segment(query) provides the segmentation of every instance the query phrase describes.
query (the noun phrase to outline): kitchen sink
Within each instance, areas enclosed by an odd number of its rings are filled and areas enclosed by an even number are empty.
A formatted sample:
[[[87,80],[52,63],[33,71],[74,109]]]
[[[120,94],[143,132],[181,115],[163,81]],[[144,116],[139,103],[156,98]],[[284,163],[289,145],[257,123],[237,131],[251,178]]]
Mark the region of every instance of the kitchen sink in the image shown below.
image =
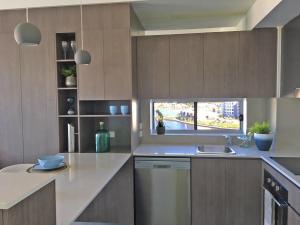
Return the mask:
[[[227,146],[221,145],[200,145],[197,150],[197,154],[214,154],[212,155],[220,154],[233,155],[237,153],[231,148]]]
[[[298,176],[300,175],[300,157],[271,157],[273,160],[284,167],[295,175]]]

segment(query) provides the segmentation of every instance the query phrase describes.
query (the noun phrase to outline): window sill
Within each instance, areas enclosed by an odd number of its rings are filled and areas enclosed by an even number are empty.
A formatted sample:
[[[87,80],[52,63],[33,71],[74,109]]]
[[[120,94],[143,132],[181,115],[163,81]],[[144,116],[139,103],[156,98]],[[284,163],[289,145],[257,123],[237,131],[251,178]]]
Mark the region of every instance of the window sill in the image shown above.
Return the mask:
[[[155,132],[150,132],[150,136],[202,136],[215,137],[232,136],[238,136],[245,135],[242,133],[166,133],[163,135],[159,135]]]

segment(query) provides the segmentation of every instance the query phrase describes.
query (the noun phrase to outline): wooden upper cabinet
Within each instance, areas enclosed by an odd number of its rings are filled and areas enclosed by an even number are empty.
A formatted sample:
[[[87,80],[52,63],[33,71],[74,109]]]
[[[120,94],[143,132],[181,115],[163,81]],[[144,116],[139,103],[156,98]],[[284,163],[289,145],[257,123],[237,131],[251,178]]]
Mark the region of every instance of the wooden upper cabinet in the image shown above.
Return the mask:
[[[34,48],[22,47],[21,52],[21,73],[22,95],[23,130],[24,156],[24,163],[31,163],[35,162],[38,156],[46,154],[54,154],[59,151],[58,142],[57,100],[56,70],[55,43],[55,33],[48,31],[42,31],[43,40],[39,46]]]
[[[20,53],[19,48],[14,39],[12,33],[1,33],[0,36],[0,80],[0,92],[1,90],[0,99],[0,168],[10,165],[24,162],[23,161],[22,127],[21,90],[20,62],[19,57]]]
[[[91,55],[92,60],[90,65],[81,65],[77,68],[79,68],[79,100],[100,100],[105,98],[104,80],[103,61],[103,30],[84,30],[84,39],[85,40],[84,47]]]
[[[242,87],[242,95],[246,97],[276,97],[276,79],[277,57],[277,34],[276,29],[257,29],[250,32],[240,32],[239,59],[239,71],[238,73],[241,78],[240,86]]]
[[[110,30],[105,30],[104,35],[104,81],[105,95],[105,99],[110,100],[130,100],[132,97],[132,76],[131,53],[131,44],[130,29],[112,29]]]
[[[130,24],[130,9],[129,4],[113,4],[108,5],[84,6],[84,38],[85,48],[91,53],[92,61],[89,66],[79,66],[79,96],[80,100],[130,100],[132,97],[132,82],[131,47]]]
[[[169,98],[170,94],[170,50],[169,37],[163,36],[158,36],[156,37],[144,37],[138,38],[137,43],[137,62],[138,84],[138,89],[139,97],[144,99],[151,98]]]
[[[193,35],[175,35],[170,37],[170,98],[181,98],[202,97],[204,77],[203,74],[203,35],[199,34]]]
[[[212,98],[238,97],[240,93],[240,84],[242,77],[238,76],[239,45],[239,32],[227,32],[225,33],[210,33],[204,35],[204,88],[203,97]]]

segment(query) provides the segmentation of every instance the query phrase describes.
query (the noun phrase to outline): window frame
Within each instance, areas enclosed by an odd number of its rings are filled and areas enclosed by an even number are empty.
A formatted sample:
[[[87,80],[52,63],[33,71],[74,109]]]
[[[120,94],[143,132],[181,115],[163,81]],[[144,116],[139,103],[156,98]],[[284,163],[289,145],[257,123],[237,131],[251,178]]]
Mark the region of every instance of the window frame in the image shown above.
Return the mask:
[[[227,102],[238,101],[240,105],[240,115],[243,115],[243,121],[240,122],[240,129],[238,130],[226,129],[204,130],[199,130],[194,128],[194,130],[166,130],[165,135],[207,135],[217,136],[224,135],[240,135],[244,134],[244,127],[246,127],[246,123],[247,119],[245,117],[246,114],[244,110],[246,107],[246,103],[247,105],[246,99],[242,98],[204,98],[202,99],[182,99],[184,100],[178,99],[151,99],[150,102],[150,134],[153,135],[157,135],[156,133],[155,120],[154,103],[157,102],[167,102],[174,103],[172,102],[184,103],[188,102],[190,103],[194,103],[194,107],[199,101],[199,103],[204,102]],[[194,108],[194,112],[197,113],[197,108]]]

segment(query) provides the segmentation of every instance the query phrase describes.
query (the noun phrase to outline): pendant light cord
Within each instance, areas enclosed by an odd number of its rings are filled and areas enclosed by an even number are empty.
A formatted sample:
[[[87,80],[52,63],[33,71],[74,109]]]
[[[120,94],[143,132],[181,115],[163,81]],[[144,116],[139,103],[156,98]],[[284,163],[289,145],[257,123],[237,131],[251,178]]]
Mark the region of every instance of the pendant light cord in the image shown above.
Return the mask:
[[[83,42],[84,44],[83,37],[84,39],[83,34],[83,11],[82,7],[83,9],[82,5],[82,1],[81,0],[80,10],[81,18],[81,22],[80,20],[81,24],[81,42],[82,49],[83,51],[84,45]]]
[[[28,8],[26,8],[26,22],[29,23],[29,15]]]

